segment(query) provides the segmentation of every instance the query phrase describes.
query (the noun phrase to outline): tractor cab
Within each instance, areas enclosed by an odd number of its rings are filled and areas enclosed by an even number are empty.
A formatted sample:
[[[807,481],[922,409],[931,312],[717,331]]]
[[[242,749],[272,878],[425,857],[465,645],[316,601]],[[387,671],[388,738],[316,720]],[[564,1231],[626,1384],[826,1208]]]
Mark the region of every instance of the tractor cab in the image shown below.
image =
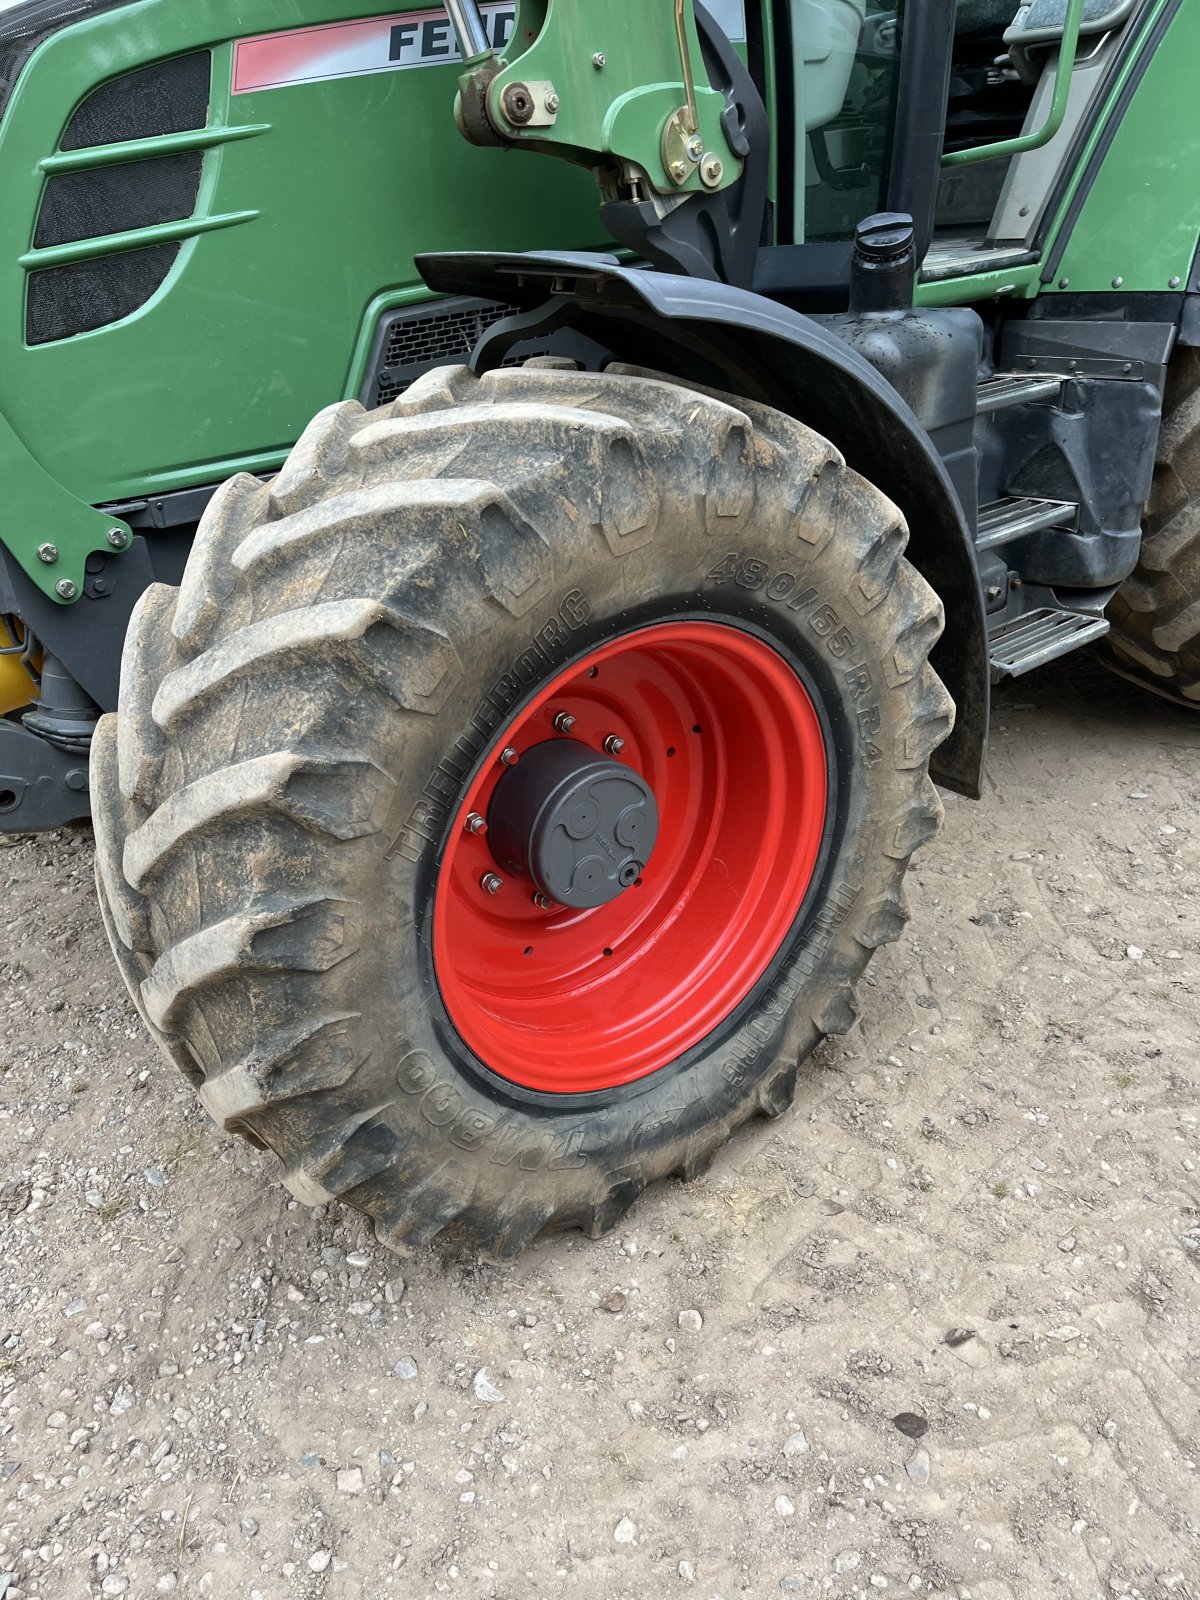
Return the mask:
[[[909,211],[918,221],[922,283],[943,283],[1036,261],[1102,96],[1111,84],[1150,6],[1139,0],[978,0],[879,7],[870,0],[788,0],[770,13],[777,62],[774,90],[779,105],[774,239],[777,244],[846,244],[861,218],[885,209]],[[798,268],[797,287],[832,289],[834,254],[813,251],[808,269]]]

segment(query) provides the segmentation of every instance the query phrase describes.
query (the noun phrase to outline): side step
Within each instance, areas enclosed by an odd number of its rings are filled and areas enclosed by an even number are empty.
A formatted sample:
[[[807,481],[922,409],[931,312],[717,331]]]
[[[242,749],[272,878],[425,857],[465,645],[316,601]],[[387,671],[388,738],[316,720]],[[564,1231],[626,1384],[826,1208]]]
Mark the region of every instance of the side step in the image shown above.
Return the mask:
[[[1041,399],[1060,400],[1066,376],[1051,374],[1023,375],[1015,373],[1002,373],[994,376],[978,385],[977,412],[983,415]]]
[[[1054,608],[1040,608],[989,629],[989,652],[992,681],[1019,676],[1107,634],[1110,625],[1106,618]]]
[[[979,508],[976,548],[982,550],[998,546],[1024,535],[1053,527],[1068,528],[1074,525],[1079,507],[1074,503],[1018,496],[1007,496]]]

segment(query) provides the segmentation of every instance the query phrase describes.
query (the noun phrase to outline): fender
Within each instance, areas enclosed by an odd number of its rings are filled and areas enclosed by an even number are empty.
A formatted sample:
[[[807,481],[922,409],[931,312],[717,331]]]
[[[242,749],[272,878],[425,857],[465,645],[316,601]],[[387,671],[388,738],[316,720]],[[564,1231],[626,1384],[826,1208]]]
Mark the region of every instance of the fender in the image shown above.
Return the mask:
[[[945,466],[920,421],[894,388],[861,356],[817,322],[754,293],[716,282],[626,267],[610,256],[579,253],[502,254],[479,252],[421,255],[416,263],[428,285],[439,292],[479,296],[512,303],[524,310],[492,327],[472,352],[471,368],[482,372],[499,365],[511,344],[565,325],[594,340],[620,361],[649,367],[770,405],[814,427],[900,508],[910,528],[909,559],[944,602],[946,625],[931,660],[956,703],[956,727],[934,754],[930,772],[942,787],[979,799],[987,739],[990,691],[985,615],[970,532]]]

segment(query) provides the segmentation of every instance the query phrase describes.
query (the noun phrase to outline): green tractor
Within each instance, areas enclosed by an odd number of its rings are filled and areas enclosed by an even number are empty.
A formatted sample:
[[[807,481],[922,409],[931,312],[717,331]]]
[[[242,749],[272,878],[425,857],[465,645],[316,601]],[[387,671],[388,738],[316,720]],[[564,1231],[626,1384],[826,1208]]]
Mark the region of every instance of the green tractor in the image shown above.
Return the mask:
[[[373,0],[11,0],[0,5],[1,454],[10,507],[0,537],[0,825],[29,832],[87,816],[94,817],[100,901],[119,967],[148,1028],[219,1125],[274,1153],[295,1196],[357,1206],[398,1249],[446,1235],[505,1258],[547,1228],[609,1229],[650,1181],[699,1173],[739,1123],[790,1106],[799,1060],[856,1018],[855,985],[872,954],[905,926],[904,871],[942,816],[936,786],[979,796],[991,686],[1098,640],[1115,671],[1200,709],[1200,139],[1185,103],[1200,51],[1200,7],[1175,0],[573,0],[383,8]]]

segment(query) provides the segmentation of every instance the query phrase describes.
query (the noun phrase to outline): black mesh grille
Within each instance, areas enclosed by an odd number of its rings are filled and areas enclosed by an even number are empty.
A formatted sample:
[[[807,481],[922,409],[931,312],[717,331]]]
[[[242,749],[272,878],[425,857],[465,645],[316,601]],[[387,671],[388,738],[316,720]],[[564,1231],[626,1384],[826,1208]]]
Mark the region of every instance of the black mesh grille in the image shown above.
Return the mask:
[[[59,147],[65,151],[202,128],[207,122],[211,69],[210,52],[203,51],[153,64],[104,83],[79,104],[67,125]]]
[[[194,213],[205,155],[198,150],[50,175],[45,183],[35,231],[35,247],[46,248],[186,219]],[[100,85],[74,111],[61,138],[61,150],[69,151],[203,128],[207,123],[212,55],[202,51],[149,65]],[[27,290],[26,343],[34,345],[66,338],[127,317],[154,294],[165,279],[180,249],[176,242],[33,272]]]
[[[35,234],[35,245],[40,248],[191,217],[198,193],[204,152],[190,151],[166,157],[51,175],[45,186]]]
[[[504,303],[474,301],[465,303],[458,301],[437,310],[430,308],[393,313],[384,323],[377,345],[378,354],[366,405],[384,406],[405,392],[418,377],[435,366],[466,360],[479,338],[490,326],[519,309]],[[504,365],[515,365],[536,355],[549,354],[548,347],[536,349],[522,344],[519,354],[514,352],[504,359]]]
[[[179,249],[179,243],[171,243],[35,272],[29,277],[27,305],[27,344],[34,345],[62,339],[112,323],[128,315],[146,302],[163,283]]]

